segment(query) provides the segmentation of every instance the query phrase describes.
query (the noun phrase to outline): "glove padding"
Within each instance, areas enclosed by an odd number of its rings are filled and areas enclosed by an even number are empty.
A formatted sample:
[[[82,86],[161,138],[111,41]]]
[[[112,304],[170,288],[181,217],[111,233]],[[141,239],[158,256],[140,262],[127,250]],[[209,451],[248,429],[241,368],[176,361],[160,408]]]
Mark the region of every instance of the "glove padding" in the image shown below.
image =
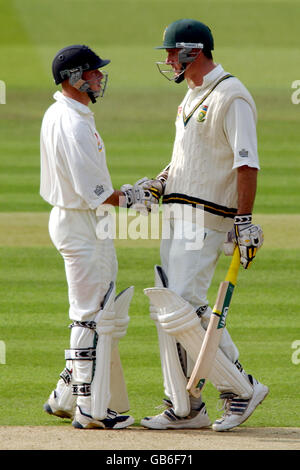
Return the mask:
[[[164,191],[164,186],[165,186],[164,182],[158,179],[149,179],[146,177],[139,181],[143,182],[141,184],[142,188],[146,190],[150,190],[152,193],[158,197],[158,199],[161,197]]]
[[[249,268],[256,255],[258,249],[262,246],[264,238],[263,232],[261,226],[252,224],[252,214],[247,214],[245,215],[236,215],[234,221],[234,228],[227,234],[227,238],[224,244],[224,251],[225,255],[232,255],[235,244],[237,244],[240,252],[240,262],[244,269]]]
[[[146,177],[139,180],[133,185],[127,184],[123,185],[120,189],[125,195],[126,198],[125,207],[134,209],[141,212],[150,212],[153,206],[157,206],[159,201],[160,195],[157,189],[151,186],[150,188],[143,188],[143,183],[150,180]]]

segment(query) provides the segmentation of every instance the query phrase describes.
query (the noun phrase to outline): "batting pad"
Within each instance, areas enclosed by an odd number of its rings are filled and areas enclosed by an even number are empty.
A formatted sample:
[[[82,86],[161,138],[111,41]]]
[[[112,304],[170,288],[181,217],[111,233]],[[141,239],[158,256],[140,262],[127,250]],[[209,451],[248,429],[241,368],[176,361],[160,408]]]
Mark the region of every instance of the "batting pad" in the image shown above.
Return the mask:
[[[60,375],[60,378],[56,386],[57,395],[57,405],[59,409],[70,411],[74,410],[76,403],[76,397],[72,393],[72,361],[66,361],[66,366]]]
[[[157,318],[163,330],[169,335],[176,337],[177,341],[183,346],[190,356],[192,360],[196,362],[205,335],[205,331],[195,310],[189,303],[172,291],[166,288],[152,288],[144,290],[145,294],[149,297],[150,301],[158,310]],[[225,355],[220,349],[218,349],[214,365],[211,373],[209,379],[214,385],[220,393],[229,392],[234,393],[242,398],[248,398],[252,395],[253,390],[250,384],[237,368]]]
[[[189,395],[186,389],[187,380],[183,372],[179,357],[175,338],[167,334],[161,326],[158,320],[158,314],[159,310],[156,306],[152,304],[150,298],[150,317],[154,320],[157,330],[160,354],[165,394],[172,402],[176,416],[185,417],[190,413],[190,404]],[[160,266],[155,266],[155,282],[156,286],[164,286],[167,281],[166,277]]]
[[[115,309],[115,317],[113,334],[111,358],[110,383],[110,390],[111,396],[109,406],[109,408],[118,412],[121,413],[127,412],[130,408],[127,390],[118,345],[120,339],[123,338],[126,334],[130,318],[128,314],[130,303],[132,299],[134,291],[134,287],[132,286],[119,293],[115,299],[114,307]]]
[[[115,311],[114,305],[115,297],[115,284],[111,282],[110,287],[104,299],[101,310],[97,314],[95,319],[96,325],[96,331],[98,336],[96,350],[96,362],[93,380],[91,386],[91,413],[93,418],[101,420],[107,416],[107,410],[110,400],[110,380],[112,337],[114,329]]]
[[[134,291],[134,287],[132,286],[119,293],[115,300],[114,306],[115,312],[114,328],[113,333],[112,349],[117,346],[120,339],[126,335],[127,330],[130,319],[128,313],[130,305],[133,295]]]

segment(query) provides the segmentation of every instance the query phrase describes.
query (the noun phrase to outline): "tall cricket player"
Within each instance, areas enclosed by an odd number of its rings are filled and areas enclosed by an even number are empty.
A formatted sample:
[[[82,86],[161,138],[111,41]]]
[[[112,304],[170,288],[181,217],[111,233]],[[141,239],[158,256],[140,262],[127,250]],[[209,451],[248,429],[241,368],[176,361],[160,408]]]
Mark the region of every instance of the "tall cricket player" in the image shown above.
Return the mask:
[[[129,207],[137,204],[148,208],[158,201],[149,190],[145,190],[138,184],[133,187],[128,185],[120,190],[114,190],[107,167],[104,143],[95,125],[93,114],[88,105],[104,95],[108,74],[101,69],[111,61],[101,59],[89,47],[82,45],[72,45],[64,48],[57,53],[53,61],[52,70],[56,85],[62,84],[62,92],[57,91],[54,96],[55,101],[45,113],[41,130],[41,175],[40,194],[53,207],[50,214],[49,231],[53,243],[63,257],[68,285],[70,326],[70,348],[65,351],[66,366],[62,373],[55,389],[44,406],[45,411],[52,415],[72,419],[74,428],[101,428],[120,429],[131,425],[134,421],[131,416],[119,414],[129,409],[128,399],[117,348],[118,340],[125,335],[129,319],[128,311],[134,288],[128,288],[116,297],[115,286],[117,271],[117,262],[113,239],[97,237],[97,225],[103,216],[97,214],[98,208],[105,204]],[[115,405],[117,410],[110,409]]]
[[[211,313],[207,295],[219,256],[229,232],[229,241],[226,245],[227,254],[232,254],[234,245],[238,245],[241,263],[245,270],[249,267],[263,241],[262,227],[252,224],[252,213],[255,199],[257,176],[259,168],[256,129],[256,108],[252,97],[243,84],[213,60],[214,41],[210,28],[201,22],[190,19],[183,19],[171,23],[164,32],[163,45],[157,49],[166,49],[167,60],[158,64],[160,72],[172,81],[178,84],[185,80],[188,90],[178,109],[176,121],[176,134],[171,162],[155,179],[144,183],[145,188],[155,186],[163,197],[164,221],[169,223],[170,236],[161,240],[161,268],[156,267],[156,287],[144,290],[150,300],[151,315],[157,326],[165,391],[169,408],[159,415],[145,418],[141,422],[143,426],[156,429],[181,428],[201,428],[211,424],[203,400],[189,395],[186,389],[187,379],[198,356]],[[239,361],[239,353],[226,328],[224,328],[214,364],[209,378],[220,393],[220,397],[224,400],[224,415],[211,426],[216,431],[224,431],[239,425],[247,419],[268,393],[268,388],[244,371]],[[188,233],[203,241],[196,249],[189,249]]]

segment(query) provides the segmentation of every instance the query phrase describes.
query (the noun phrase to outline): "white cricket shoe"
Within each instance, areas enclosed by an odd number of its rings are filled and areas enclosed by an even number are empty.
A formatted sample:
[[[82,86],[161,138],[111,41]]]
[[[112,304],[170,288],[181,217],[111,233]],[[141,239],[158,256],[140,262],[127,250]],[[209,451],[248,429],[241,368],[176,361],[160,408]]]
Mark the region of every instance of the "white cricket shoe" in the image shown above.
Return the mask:
[[[114,411],[109,409],[107,411],[107,417],[102,420],[95,419],[90,415],[83,412],[81,408],[77,405],[74,419],[72,423],[73,426],[78,429],[93,429],[97,428],[108,429],[120,429],[128,427],[134,423],[134,418],[128,415],[121,415]]]
[[[54,389],[51,394],[48,400],[43,406],[44,411],[51,415],[53,415],[61,418],[65,418],[72,419],[75,413],[75,407],[70,409],[63,409],[59,406],[56,392]]]
[[[148,428],[153,429],[196,429],[210,426],[211,423],[206,410],[205,403],[202,404],[199,410],[192,410],[190,415],[186,417],[178,417],[174,412],[174,410],[171,406],[162,413],[152,417],[146,417],[141,420],[141,425]]]
[[[260,383],[250,375],[248,375],[249,380],[253,388],[253,394],[251,398],[247,399],[243,399],[231,393],[226,394],[226,393],[220,395],[220,399],[224,399],[224,408],[225,412],[222,417],[213,423],[212,428],[215,431],[225,431],[240,425],[248,419],[257,407],[266,397],[269,391],[268,387]]]

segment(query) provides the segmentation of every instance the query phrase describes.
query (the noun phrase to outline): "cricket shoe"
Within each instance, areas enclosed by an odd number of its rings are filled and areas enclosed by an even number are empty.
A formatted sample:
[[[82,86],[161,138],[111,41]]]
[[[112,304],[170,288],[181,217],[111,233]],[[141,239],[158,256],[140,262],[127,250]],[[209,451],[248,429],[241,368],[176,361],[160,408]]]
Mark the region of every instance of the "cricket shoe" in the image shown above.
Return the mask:
[[[148,428],[153,429],[196,429],[210,426],[211,423],[206,410],[205,403],[202,403],[199,410],[192,410],[189,416],[185,417],[180,417],[175,414],[174,410],[171,406],[162,413],[152,417],[146,417],[141,420],[141,425]],[[167,400],[164,401],[167,403]]]
[[[43,405],[44,411],[51,415],[53,415],[61,418],[65,418],[72,419],[74,415],[75,411],[75,407],[70,409],[63,409],[59,406],[58,402],[58,398],[55,389],[51,394],[47,402]]]
[[[258,382],[255,378],[248,374],[248,378],[253,388],[253,395],[248,399],[243,399],[232,393],[224,393],[219,396],[225,401],[223,407],[225,411],[222,417],[213,423],[212,428],[215,431],[226,431],[239,425],[246,421],[252,414],[257,407],[266,397],[269,391],[268,387]]]
[[[74,419],[72,423],[73,427],[80,429],[93,429],[97,428],[108,429],[120,429],[128,427],[134,423],[134,418],[128,415],[122,415],[112,410],[108,409],[106,418],[102,420],[95,419],[90,415],[83,412],[81,408],[77,405]]]

